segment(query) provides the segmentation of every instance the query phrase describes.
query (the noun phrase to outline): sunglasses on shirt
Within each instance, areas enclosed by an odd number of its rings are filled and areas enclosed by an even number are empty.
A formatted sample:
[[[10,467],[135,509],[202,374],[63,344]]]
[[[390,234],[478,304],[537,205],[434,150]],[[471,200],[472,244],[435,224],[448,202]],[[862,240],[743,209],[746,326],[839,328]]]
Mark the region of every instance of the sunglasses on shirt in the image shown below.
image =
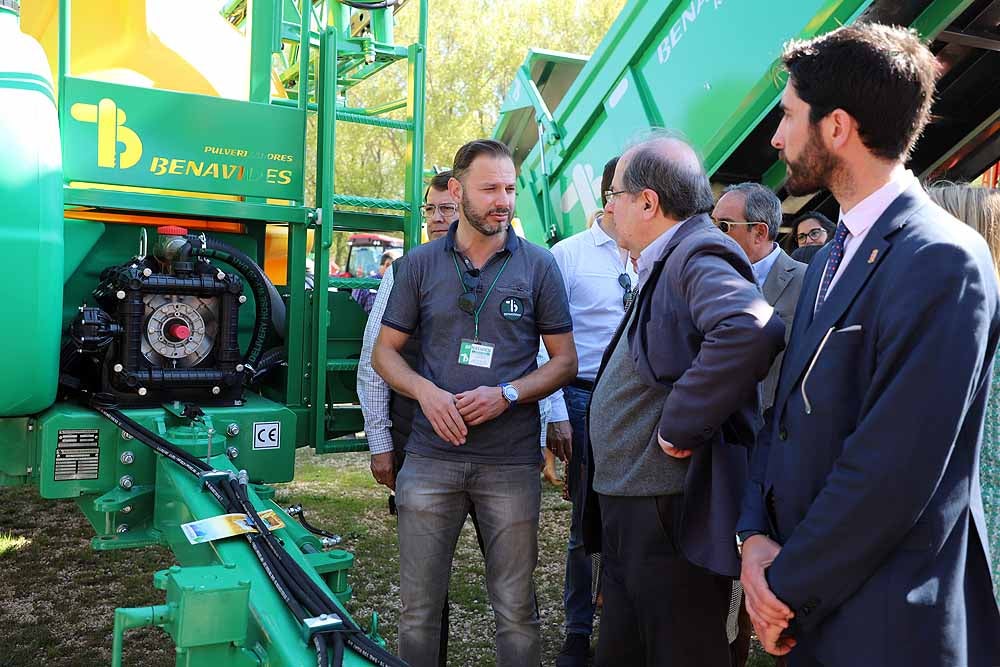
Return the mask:
[[[632,282],[629,274],[623,272],[618,277],[618,283],[624,291],[622,300],[624,308],[627,312],[635,296],[635,291],[632,287]]]
[[[482,282],[480,269],[467,269],[462,275],[462,280],[464,291],[458,298],[458,308],[469,315],[474,315],[476,310],[478,299],[478,293],[481,289]]]

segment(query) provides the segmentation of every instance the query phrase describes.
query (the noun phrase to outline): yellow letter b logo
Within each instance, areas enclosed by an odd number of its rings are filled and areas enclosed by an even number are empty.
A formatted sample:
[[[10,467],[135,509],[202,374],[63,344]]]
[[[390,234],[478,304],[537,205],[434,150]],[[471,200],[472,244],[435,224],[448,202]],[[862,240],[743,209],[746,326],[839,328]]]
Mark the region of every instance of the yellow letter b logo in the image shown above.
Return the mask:
[[[104,98],[96,105],[78,103],[73,105],[70,111],[73,118],[81,122],[96,123],[98,127],[98,167],[128,169],[138,162],[142,154],[142,144],[137,134],[131,129],[125,126],[126,113],[118,107],[112,99]],[[119,155],[118,148],[120,143],[124,148]]]

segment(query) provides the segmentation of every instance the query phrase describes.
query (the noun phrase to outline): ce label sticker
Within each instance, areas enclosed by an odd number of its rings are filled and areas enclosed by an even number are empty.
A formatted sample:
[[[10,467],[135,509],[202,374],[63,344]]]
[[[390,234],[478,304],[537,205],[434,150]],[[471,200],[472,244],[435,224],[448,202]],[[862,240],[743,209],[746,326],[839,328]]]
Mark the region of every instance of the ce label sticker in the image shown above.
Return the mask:
[[[253,443],[252,447],[254,450],[263,449],[275,449],[280,447],[280,422],[275,421],[273,422],[254,422],[253,429]]]

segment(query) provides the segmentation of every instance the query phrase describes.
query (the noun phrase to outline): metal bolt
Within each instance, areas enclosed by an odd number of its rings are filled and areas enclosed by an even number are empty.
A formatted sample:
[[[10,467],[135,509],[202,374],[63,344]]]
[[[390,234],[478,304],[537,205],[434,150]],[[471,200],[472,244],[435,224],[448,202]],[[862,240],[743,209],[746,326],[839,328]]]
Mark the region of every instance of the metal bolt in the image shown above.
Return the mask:
[[[123,430],[121,433],[121,436],[123,440],[132,440],[133,436],[129,433],[128,432]]]
[[[122,507],[120,511],[121,514],[126,514],[130,513],[133,509],[131,505],[127,505],[123,507]]]
[[[129,490],[133,487],[134,483],[133,477],[129,475],[125,475],[120,478],[119,483],[120,487],[125,490]]]
[[[148,392],[146,388],[144,387],[139,387],[137,392],[139,396],[146,396]]]
[[[219,395],[221,392],[221,388],[218,386],[213,386],[211,390],[212,394],[215,395]]]
[[[227,457],[233,460],[239,456],[239,450],[235,447],[231,446],[226,449],[226,453]]]
[[[113,366],[113,368],[114,372],[118,373],[122,372],[124,368],[122,364],[118,363]]]
[[[116,532],[120,534],[128,533],[129,529],[129,528],[127,524],[122,524],[117,527]]]
[[[226,275],[223,271],[219,270],[217,274],[217,279],[221,281],[222,280],[226,277]]]
[[[242,304],[246,303],[247,299],[248,298],[244,295],[240,295],[238,299],[239,303]]]
[[[227,436],[232,437],[239,435],[240,431],[239,425],[236,423],[230,423],[227,427],[226,432]]]
[[[125,451],[121,453],[120,459],[121,463],[125,465],[131,465],[134,461],[134,455],[132,451]]]
[[[245,370],[245,366],[242,364],[237,364],[235,367],[236,372],[242,372]]]
[[[142,273],[144,277],[149,277],[153,274],[151,269],[147,267],[148,268],[144,268]]]
[[[303,374],[303,378],[306,379],[307,379],[310,377],[310,373],[307,372]]]

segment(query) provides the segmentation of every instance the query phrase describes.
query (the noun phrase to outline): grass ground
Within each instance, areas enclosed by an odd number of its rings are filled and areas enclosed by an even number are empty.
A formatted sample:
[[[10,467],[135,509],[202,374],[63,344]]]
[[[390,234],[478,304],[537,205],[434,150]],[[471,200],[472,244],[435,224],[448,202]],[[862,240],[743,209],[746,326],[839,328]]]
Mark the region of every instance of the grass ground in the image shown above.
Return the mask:
[[[162,602],[162,594],[151,587],[152,573],[173,563],[170,551],[158,547],[132,551],[93,552],[88,543],[93,533],[74,503],[41,500],[33,488],[0,489],[0,667],[43,665],[50,667],[86,667],[109,664],[113,609]],[[311,523],[343,535],[343,547],[355,553],[356,564],[350,576],[355,596],[348,610],[365,626],[374,609],[380,614],[382,632],[391,648],[395,647],[399,603],[395,519],[386,512],[386,493],[371,480],[365,455],[313,456],[307,451],[299,451],[296,481],[280,486],[276,495],[280,504],[302,503]],[[470,524],[461,535],[451,582],[451,639],[449,664],[464,667],[492,665],[494,625],[485,589],[484,567]],[[558,491],[547,485],[542,500],[539,564],[536,573],[545,665],[552,665],[561,644],[563,566],[571,508]],[[170,639],[158,629],[131,631],[127,636],[124,664],[163,667],[175,665]],[[751,667],[766,667],[774,663],[758,651],[751,655]]]

